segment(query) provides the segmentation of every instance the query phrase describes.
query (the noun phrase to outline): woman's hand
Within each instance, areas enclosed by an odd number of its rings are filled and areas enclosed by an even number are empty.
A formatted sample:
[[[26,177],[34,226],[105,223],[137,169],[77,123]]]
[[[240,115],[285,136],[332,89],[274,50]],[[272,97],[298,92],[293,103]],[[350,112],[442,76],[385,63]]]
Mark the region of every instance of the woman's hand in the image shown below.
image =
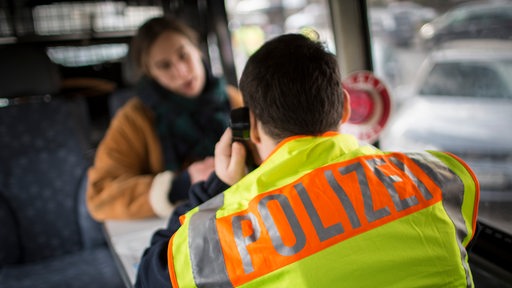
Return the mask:
[[[228,128],[217,143],[215,147],[215,172],[221,181],[231,186],[236,183],[247,174],[245,163],[246,151],[242,143],[236,142],[232,142],[232,132],[230,128]]]
[[[214,170],[214,158],[212,157],[208,157],[200,161],[197,161],[191,164],[187,169],[190,176],[191,184],[193,184],[202,181],[206,181],[209,176]]]

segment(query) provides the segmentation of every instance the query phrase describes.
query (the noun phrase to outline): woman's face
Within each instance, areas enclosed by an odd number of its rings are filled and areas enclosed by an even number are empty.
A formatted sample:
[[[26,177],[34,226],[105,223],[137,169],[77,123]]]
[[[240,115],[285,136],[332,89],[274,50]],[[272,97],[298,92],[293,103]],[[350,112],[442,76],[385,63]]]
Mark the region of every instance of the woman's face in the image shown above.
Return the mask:
[[[150,75],[153,78],[161,85],[172,92],[191,98],[197,97],[202,91],[206,81],[205,69],[202,63],[202,58],[199,49],[195,46],[183,35],[173,32],[165,32],[158,38],[152,46],[149,51],[147,67]]]

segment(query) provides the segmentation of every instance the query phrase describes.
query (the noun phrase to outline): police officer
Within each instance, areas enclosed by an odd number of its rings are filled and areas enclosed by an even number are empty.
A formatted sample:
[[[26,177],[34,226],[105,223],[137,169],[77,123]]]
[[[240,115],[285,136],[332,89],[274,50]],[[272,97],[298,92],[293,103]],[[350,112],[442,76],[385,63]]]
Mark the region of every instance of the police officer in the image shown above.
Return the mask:
[[[207,181],[190,189],[191,201],[175,211],[168,228],[157,232],[142,259],[136,286],[210,287],[374,287],[473,287],[466,248],[475,233],[479,190],[478,181],[468,166],[456,156],[444,152],[402,153],[384,152],[370,146],[360,146],[354,137],[336,132],[349,115],[348,95],[343,91],[337,60],[318,43],[298,34],[281,35],[265,44],[248,60],[240,81],[240,88],[250,115],[250,138],[264,162],[247,175],[244,160],[247,154],[241,143],[231,141],[232,131],[228,128],[215,147],[215,172]],[[176,222],[179,215],[190,209],[181,219],[181,223]]]

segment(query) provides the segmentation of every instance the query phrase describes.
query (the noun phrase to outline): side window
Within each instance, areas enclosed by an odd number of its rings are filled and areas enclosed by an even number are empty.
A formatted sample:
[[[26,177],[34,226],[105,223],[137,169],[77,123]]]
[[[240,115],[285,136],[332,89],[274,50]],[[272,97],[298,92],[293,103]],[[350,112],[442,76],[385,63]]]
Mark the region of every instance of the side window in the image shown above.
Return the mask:
[[[408,31],[403,27],[388,26],[389,30],[384,30],[377,20],[372,26],[371,40],[374,68],[383,67],[382,71],[393,70],[393,81],[387,81],[394,109],[390,117],[390,122],[384,130],[379,139],[380,148],[384,150],[416,151],[421,150],[436,150],[450,152],[460,157],[471,167],[479,181],[481,191],[479,219],[512,234],[512,215],[508,212],[512,205],[510,194],[512,185],[512,142],[508,131],[512,131],[512,12],[512,3],[508,1],[485,0],[481,1],[394,1],[392,6],[388,1],[366,0],[370,16],[377,15],[381,20],[386,15],[393,15],[398,7],[410,15],[420,15]],[[391,51],[397,60],[390,63],[386,60],[379,65],[381,57],[387,49]],[[406,9],[407,3],[417,3],[413,9]]]
[[[254,52],[266,41],[283,33],[303,33],[311,37],[317,38],[324,43],[331,52],[335,53],[334,39],[331,26],[329,9],[329,5],[326,0],[282,1],[259,1],[237,0],[226,0],[225,5],[227,13],[232,40],[237,76],[239,78],[249,56]]]

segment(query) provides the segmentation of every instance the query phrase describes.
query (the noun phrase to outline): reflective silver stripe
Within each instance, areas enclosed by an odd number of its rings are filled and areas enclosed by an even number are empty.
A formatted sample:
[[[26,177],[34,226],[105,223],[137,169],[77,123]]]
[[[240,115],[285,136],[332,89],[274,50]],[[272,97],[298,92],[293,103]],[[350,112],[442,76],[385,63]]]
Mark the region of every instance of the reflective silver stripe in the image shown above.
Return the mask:
[[[377,177],[383,183],[393,202],[398,212],[415,205],[419,203],[415,195],[404,199],[400,199],[400,197],[394,185],[395,182],[402,182],[403,180],[400,176],[396,175],[387,175],[382,172],[379,166],[387,164],[383,159],[369,159],[365,161],[374,171],[374,173]]]
[[[327,240],[344,232],[343,226],[339,223],[336,223],[328,227],[325,227],[322,222],[319,215],[312,202],[310,197],[302,183],[299,183],[294,186],[311,220],[317,234],[321,242]]]
[[[339,172],[343,175],[353,172],[355,172],[357,176],[360,189],[363,196],[364,206],[365,210],[365,214],[369,222],[373,222],[389,215],[390,215],[389,207],[384,207],[374,211],[373,199],[369,189],[369,186],[363,166],[359,161],[350,165],[343,167],[339,168]]]
[[[250,273],[254,271],[254,269],[250,255],[246,248],[250,244],[255,242],[260,236],[261,230],[259,226],[258,221],[254,214],[249,212],[249,213],[241,215],[234,216],[232,219],[232,224],[235,240],[237,247],[239,253],[242,259],[243,267],[246,274]],[[242,221],[250,221],[254,233],[245,237],[244,237],[242,229]]]
[[[464,194],[464,185],[461,179],[453,172],[440,160],[431,154],[425,153],[412,153],[407,155],[422,169],[426,172],[442,191],[443,198],[442,202],[444,209],[452,221],[456,229],[456,236],[458,240],[458,244],[461,255],[461,262],[465,271],[467,287],[471,287],[471,281],[470,270],[466,261],[465,261],[467,252],[462,243],[468,234],[465,223],[466,223],[462,212],[462,206]]]
[[[334,177],[332,171],[326,170],[324,174],[330,186],[333,190],[337,196],[341,203],[349,219],[353,229],[360,227],[361,225],[360,221],[355,210],[353,205],[350,199],[345,191],[339,184]]]
[[[230,281],[226,270],[225,263],[216,226],[216,211],[224,204],[224,193],[218,195],[199,207],[199,211],[192,215],[190,218],[188,233],[190,257],[192,268],[193,277],[197,287],[233,287]],[[174,265],[180,265],[179,262]]]
[[[402,161],[394,157],[390,157],[390,161],[398,168],[405,172],[408,177],[413,181],[420,191],[420,192],[423,196],[425,200],[431,200],[433,196],[424,184],[424,183],[419,180]]]
[[[258,210],[271,239],[274,247],[278,253],[284,256],[290,256],[296,254],[305,247],[306,241],[306,236],[299,222],[287,197],[282,194],[271,194],[262,198],[258,204]],[[284,244],[273,218],[267,206],[267,203],[273,200],[277,200],[281,207],[287,219],[296,239],[295,243],[292,247],[284,245]]]

